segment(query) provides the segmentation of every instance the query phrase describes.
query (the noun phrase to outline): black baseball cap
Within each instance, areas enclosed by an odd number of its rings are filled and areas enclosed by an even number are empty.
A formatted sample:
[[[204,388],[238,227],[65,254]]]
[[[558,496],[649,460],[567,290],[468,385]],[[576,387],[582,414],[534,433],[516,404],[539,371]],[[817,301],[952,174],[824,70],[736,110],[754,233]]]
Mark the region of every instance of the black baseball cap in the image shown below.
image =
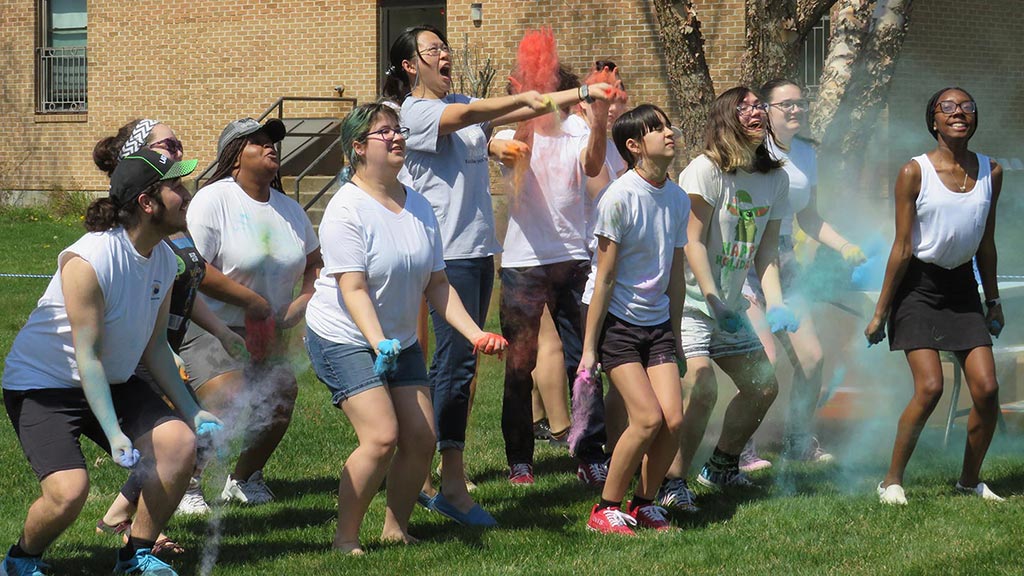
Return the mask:
[[[176,162],[170,158],[150,149],[143,148],[120,161],[111,176],[109,196],[116,206],[120,208],[132,201],[148,188],[157,182],[175,179],[190,175],[195,169],[199,160],[193,159]]]

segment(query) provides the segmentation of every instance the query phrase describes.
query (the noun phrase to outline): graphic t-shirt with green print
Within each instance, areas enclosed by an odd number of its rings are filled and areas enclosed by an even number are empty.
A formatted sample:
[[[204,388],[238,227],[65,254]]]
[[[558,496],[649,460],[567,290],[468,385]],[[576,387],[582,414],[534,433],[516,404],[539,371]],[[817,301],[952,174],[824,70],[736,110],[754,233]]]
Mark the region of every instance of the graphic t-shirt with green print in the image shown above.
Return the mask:
[[[756,253],[768,221],[782,219],[787,209],[788,177],[784,170],[776,169],[767,174],[740,170],[731,174],[722,172],[709,158],[702,154],[693,160],[680,175],[679,184],[691,196],[700,197],[715,209],[703,232],[712,275],[716,282],[720,297],[730,309],[738,310],[746,308],[741,292],[747,271],[753,264]],[[705,299],[688,266],[687,281],[686,308],[699,310],[710,315]]]

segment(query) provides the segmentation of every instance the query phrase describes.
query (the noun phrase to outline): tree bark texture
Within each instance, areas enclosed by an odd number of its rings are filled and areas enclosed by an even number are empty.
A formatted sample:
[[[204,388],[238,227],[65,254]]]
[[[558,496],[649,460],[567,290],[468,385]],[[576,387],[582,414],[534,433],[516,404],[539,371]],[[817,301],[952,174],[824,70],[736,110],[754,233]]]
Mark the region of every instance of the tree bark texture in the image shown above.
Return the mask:
[[[686,149],[689,159],[697,156],[703,148],[708,109],[715,97],[714,89],[704,52],[704,43],[699,20],[691,2],[687,0],[652,0],[658,25],[670,86],[670,94],[679,112],[678,127],[682,130],[683,142],[679,143],[681,149]]]

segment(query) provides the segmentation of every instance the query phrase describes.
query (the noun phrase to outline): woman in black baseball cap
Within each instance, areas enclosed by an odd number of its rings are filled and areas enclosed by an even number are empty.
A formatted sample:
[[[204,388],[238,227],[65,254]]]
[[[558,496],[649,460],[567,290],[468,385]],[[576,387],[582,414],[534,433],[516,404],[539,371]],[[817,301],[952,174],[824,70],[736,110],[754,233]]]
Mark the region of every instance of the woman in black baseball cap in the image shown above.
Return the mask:
[[[289,426],[297,392],[297,384],[282,333],[302,321],[321,262],[319,240],[301,205],[281,192],[278,173],[280,162],[275,145],[284,137],[284,125],[274,118],[261,125],[249,117],[229,123],[219,137],[217,167],[207,184],[198,192],[188,212],[188,228],[197,248],[208,263],[201,296],[217,316],[234,331],[244,336],[252,358],[248,363],[230,357],[204,329],[194,325],[189,328],[181,351],[193,388],[212,410],[236,421],[235,429],[246,431],[246,443],[221,494],[222,500],[253,504],[267,503],[274,498],[261,473]],[[299,296],[294,296],[296,284],[302,284]],[[230,416],[235,406],[239,414]],[[244,378],[236,377],[243,370]]]
[[[14,343],[6,359],[3,380],[4,403],[24,451],[40,483],[42,496],[30,507],[22,535],[3,561],[4,573],[36,573],[42,566],[41,555],[56,537],[74,522],[89,493],[89,480],[79,441],[83,433],[109,452],[115,461],[127,468],[138,467],[142,480],[141,499],[130,539],[118,555],[114,573],[175,572],[151,553],[154,544],[187,486],[195,457],[195,429],[219,428],[220,422],[196,403],[179,376],[167,342],[169,296],[177,267],[173,251],[161,241],[168,235],[183,230],[190,195],[179,179],[195,170],[196,160],[177,162],[153,150],[141,149],[124,157],[113,172],[109,196],[92,202],[84,219],[88,233],[59,254],[56,273]],[[177,409],[170,408],[150,386],[134,384],[132,377],[141,360],[159,389]]]

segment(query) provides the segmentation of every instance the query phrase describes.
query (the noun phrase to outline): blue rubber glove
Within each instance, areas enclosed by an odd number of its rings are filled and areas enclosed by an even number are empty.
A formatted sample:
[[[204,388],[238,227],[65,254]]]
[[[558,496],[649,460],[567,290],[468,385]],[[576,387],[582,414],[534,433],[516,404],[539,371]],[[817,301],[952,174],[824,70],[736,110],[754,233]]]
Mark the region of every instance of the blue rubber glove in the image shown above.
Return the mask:
[[[799,321],[793,312],[788,308],[784,306],[776,306],[767,310],[766,317],[770,330],[773,333],[784,331],[789,332],[795,332],[799,327]]]
[[[207,421],[199,424],[196,433],[199,436],[211,436],[223,430],[223,426],[220,423]]]
[[[377,345],[377,357],[374,364],[374,371],[377,376],[384,376],[388,374],[393,374],[397,368],[397,362],[401,349],[400,341],[396,339],[381,340]]]

